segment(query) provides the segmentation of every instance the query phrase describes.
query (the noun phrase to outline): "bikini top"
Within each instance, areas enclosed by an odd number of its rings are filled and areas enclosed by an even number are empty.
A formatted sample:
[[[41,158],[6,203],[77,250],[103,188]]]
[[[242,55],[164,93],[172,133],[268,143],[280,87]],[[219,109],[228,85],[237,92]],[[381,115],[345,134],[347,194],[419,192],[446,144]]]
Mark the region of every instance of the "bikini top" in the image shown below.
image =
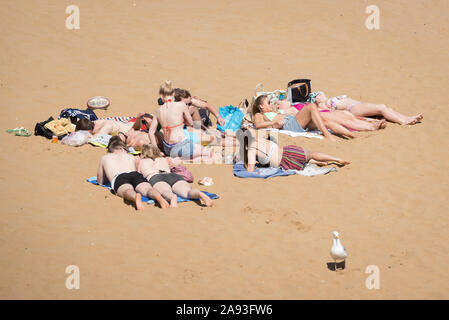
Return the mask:
[[[180,124],[172,126],[168,126],[162,127],[163,129],[167,131],[168,136],[168,140],[170,140],[171,133],[173,128],[180,127],[178,126],[183,126],[184,124],[184,119],[182,119],[182,122]],[[173,100],[172,99],[168,99],[167,98],[166,103],[171,102],[173,102]],[[168,107],[168,105],[166,104],[167,109]]]
[[[267,112],[263,114],[269,119],[269,121],[273,121],[274,118],[279,114],[285,114],[285,111],[281,109],[279,110],[277,111],[279,112]]]

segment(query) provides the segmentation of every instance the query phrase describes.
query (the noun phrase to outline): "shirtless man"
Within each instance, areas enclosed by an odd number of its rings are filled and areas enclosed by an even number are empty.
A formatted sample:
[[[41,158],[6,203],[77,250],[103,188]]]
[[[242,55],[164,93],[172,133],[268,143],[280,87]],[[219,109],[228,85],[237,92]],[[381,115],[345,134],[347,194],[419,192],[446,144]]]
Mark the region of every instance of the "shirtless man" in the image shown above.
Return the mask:
[[[172,158],[181,157],[184,159],[196,159],[201,158],[204,160],[209,160],[214,159],[214,153],[204,148],[199,144],[194,143],[186,137],[183,128],[185,123],[190,126],[193,126],[193,121],[185,102],[175,102],[173,97],[174,89],[172,88],[171,81],[166,81],[160,88],[159,92],[165,103],[157,109],[149,130],[151,144],[157,145],[155,134],[159,123],[161,124],[163,133],[163,141],[164,153]]]
[[[135,126],[137,122],[131,122],[123,123],[119,121],[109,120],[99,120],[91,121],[87,119],[80,119],[76,125],[76,131],[81,130],[87,130],[95,137],[102,134],[116,135],[120,132],[127,132]],[[137,128],[140,129],[140,127]]]
[[[193,119],[194,123],[200,121],[203,125],[204,123],[201,118],[200,109],[207,110],[216,117],[218,124],[222,125],[226,124],[224,120],[220,115],[217,109],[211,105],[207,101],[197,98],[199,97],[192,97],[189,91],[184,89],[176,88],[174,91],[174,97],[176,102],[181,101],[185,103],[188,107],[191,115]],[[204,126],[204,129],[207,129],[210,125],[208,126]]]
[[[141,199],[141,195],[143,195],[156,200],[162,208],[168,208],[169,204],[161,195],[161,194],[150,185],[143,175],[137,172],[134,157],[127,152],[123,143],[118,136],[114,136],[110,140],[108,147],[108,153],[101,158],[97,173],[97,180],[98,184],[103,184],[109,180],[113,189],[118,196],[124,199],[135,203],[137,210],[142,210],[145,208]]]

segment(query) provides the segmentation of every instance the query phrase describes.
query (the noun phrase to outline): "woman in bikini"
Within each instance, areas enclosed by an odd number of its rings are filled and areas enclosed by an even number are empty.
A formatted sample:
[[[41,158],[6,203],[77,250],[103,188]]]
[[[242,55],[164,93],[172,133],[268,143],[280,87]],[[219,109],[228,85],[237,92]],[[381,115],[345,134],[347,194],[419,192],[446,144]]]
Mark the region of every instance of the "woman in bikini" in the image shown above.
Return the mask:
[[[383,104],[374,104],[357,101],[346,96],[346,95],[334,97],[329,99],[322,92],[316,96],[316,102],[320,109],[329,110],[345,110],[356,116],[360,117],[381,116],[391,122],[403,125],[412,125],[421,122],[424,115],[420,114],[413,116],[406,116],[390,108]]]
[[[255,171],[255,165],[257,161],[263,165],[267,165],[271,167],[280,167],[286,170],[303,170],[306,164],[310,162],[319,165],[327,165],[331,163],[335,163],[341,166],[349,164],[350,162],[342,159],[319,152],[312,152],[295,145],[290,145],[284,146],[281,150],[275,142],[261,137],[253,138],[249,130],[242,131],[239,131],[239,140],[244,142],[242,150],[245,168],[250,172]]]
[[[274,110],[269,98],[265,95],[257,97],[252,107],[253,120],[254,124],[257,129],[264,128],[270,128],[283,129],[298,132],[304,132],[310,130],[317,129],[321,131],[325,137],[330,139],[332,141],[336,141],[334,137],[328,132],[327,127],[337,133],[342,134],[348,131],[350,137],[352,135],[348,130],[344,130],[332,124],[332,122],[330,127],[328,122],[325,124],[315,104],[310,104],[305,106],[298,112],[291,109],[287,110]]]
[[[150,125],[149,132],[151,144],[156,145],[156,139],[155,134],[158,124],[161,123],[163,134],[163,142],[164,152],[167,156],[174,157],[180,157],[184,159],[189,159],[202,158],[203,160],[214,159],[213,152],[206,149],[200,145],[194,143],[184,135],[184,120],[188,126],[193,126],[193,121],[185,102],[175,102],[173,96],[174,90],[170,81],[166,81],[160,88],[159,92],[164,102],[156,111],[153,120]]]
[[[186,182],[182,176],[171,172],[169,166],[170,158],[163,158],[161,152],[156,146],[147,144],[142,146],[142,152],[140,156],[136,158],[136,165],[137,171],[143,175],[149,182],[152,187],[160,193],[162,197],[170,203],[170,207],[177,207],[177,195],[190,199],[199,199],[205,205],[209,207],[213,205],[213,201],[204,193],[190,186],[187,181]]]
[[[371,122],[356,118],[355,116],[348,112],[343,111],[333,112],[324,112],[321,109],[319,113],[326,127],[332,130],[334,133],[351,138],[355,138],[357,136],[350,130],[361,131],[371,131],[385,128],[386,124],[386,120],[375,120]],[[291,117],[296,115],[297,121],[301,114],[302,110],[311,106],[317,106],[314,104],[308,104],[299,109],[292,107],[288,101],[282,101],[277,104],[277,111],[266,96],[261,96],[256,99],[253,108],[253,112],[260,112],[259,117],[255,116],[255,124],[256,128],[259,128],[257,121],[266,120],[276,121],[276,118],[282,119],[283,115],[287,115],[283,122],[289,121],[292,122]],[[288,126],[277,126],[274,122],[273,127],[276,128],[282,128],[287,130],[296,131],[294,127]],[[270,123],[264,122],[269,125]]]

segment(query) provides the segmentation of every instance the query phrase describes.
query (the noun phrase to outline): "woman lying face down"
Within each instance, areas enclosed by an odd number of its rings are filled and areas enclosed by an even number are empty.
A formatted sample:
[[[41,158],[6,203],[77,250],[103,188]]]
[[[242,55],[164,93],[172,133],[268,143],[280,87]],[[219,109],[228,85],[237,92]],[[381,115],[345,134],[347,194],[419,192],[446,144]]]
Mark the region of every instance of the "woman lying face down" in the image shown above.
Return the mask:
[[[143,175],[154,189],[159,192],[164,199],[170,204],[170,207],[177,207],[177,196],[179,196],[190,199],[199,199],[206,206],[213,206],[213,201],[204,193],[191,187],[187,181],[185,181],[183,177],[170,171],[170,158],[164,158],[158,148],[153,145],[145,144],[142,148],[142,152],[140,156],[136,158],[136,165],[137,171]]]
[[[244,142],[242,150],[245,169],[250,172],[254,172],[256,163],[258,162],[263,165],[268,165],[271,167],[280,167],[286,170],[303,170],[305,165],[309,162],[321,165],[327,165],[333,162],[342,166],[349,164],[350,162],[342,159],[319,152],[312,152],[295,145],[290,145],[284,146],[281,150],[275,142],[261,137],[253,138],[249,130],[239,134],[239,140]]]

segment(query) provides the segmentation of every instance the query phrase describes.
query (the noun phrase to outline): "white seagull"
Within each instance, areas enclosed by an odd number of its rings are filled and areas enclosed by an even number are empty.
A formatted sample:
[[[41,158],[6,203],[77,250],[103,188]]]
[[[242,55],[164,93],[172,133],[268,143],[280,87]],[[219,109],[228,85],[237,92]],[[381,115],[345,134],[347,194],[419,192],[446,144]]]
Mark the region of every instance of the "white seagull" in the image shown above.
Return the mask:
[[[335,265],[335,272],[336,270],[336,266],[337,260],[343,260],[345,261],[348,256],[348,255],[344,247],[341,243],[339,237],[339,233],[335,231],[333,233],[333,244],[331,248],[330,254],[333,259],[334,259]]]

